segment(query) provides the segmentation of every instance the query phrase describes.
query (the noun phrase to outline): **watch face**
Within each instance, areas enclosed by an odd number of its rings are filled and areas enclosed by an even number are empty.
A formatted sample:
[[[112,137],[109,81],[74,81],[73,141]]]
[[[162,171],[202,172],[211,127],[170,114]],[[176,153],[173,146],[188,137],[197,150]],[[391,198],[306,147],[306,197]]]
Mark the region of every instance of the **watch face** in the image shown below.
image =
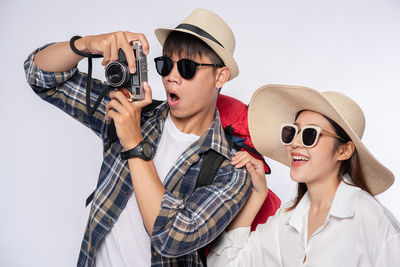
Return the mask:
[[[146,157],[150,159],[152,155],[153,150],[151,144],[147,142],[143,142],[142,144],[143,152]]]

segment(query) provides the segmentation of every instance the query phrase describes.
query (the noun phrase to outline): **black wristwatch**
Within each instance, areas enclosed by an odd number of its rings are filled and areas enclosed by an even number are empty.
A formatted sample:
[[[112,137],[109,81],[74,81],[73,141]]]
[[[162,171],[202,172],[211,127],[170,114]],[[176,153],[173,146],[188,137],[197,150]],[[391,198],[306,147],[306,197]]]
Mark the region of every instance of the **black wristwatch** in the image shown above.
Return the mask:
[[[140,158],[144,160],[149,160],[152,158],[153,152],[152,145],[147,141],[141,141],[137,146],[127,151],[124,151],[120,153],[121,157],[121,159],[126,160],[130,158],[136,157]]]

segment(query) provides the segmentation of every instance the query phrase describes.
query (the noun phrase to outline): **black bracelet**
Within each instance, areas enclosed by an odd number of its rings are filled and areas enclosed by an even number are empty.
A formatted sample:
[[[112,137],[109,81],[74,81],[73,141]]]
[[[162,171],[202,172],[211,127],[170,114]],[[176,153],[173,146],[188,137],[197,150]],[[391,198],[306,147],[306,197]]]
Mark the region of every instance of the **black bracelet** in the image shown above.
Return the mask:
[[[80,36],[73,36],[70,40],[70,46],[73,52],[81,56],[89,58],[99,58],[104,56],[97,54],[95,54],[85,53],[80,51],[75,47],[74,42],[79,39],[83,37]]]

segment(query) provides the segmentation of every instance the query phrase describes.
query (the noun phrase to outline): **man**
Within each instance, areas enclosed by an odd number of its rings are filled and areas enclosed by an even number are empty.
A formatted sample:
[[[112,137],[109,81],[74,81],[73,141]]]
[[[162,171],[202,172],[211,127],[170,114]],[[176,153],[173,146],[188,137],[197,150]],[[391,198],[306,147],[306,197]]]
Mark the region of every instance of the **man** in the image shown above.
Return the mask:
[[[70,43],[65,42],[48,45],[32,53],[25,63],[27,80],[39,96],[60,108],[90,128],[104,141],[104,159],[93,201],[78,261],[78,266],[192,266],[203,265],[196,250],[210,242],[220,234],[242,207],[249,194],[251,187],[245,169],[238,169],[229,164],[233,154],[225,137],[216,106],[219,91],[225,83],[238,75],[238,68],[233,57],[235,42],[231,29],[221,18],[208,10],[197,9],[174,29],[156,29],[156,36],[163,46],[163,57],[155,58],[157,71],[161,74],[168,100],[148,113],[141,110],[152,101],[151,90],[148,84],[144,84],[145,100],[130,102],[121,91],[114,90],[100,104],[92,116],[85,111],[85,88],[88,76],[77,71],[76,64],[84,58],[73,52],[72,47],[82,52],[103,55],[103,66],[117,60],[119,47],[125,53],[131,74],[137,71],[130,42],[140,41],[146,55],[149,50],[149,45],[144,35],[130,32],[118,32],[80,38]],[[196,184],[204,157],[210,149],[223,155],[225,159],[211,184],[199,187]],[[99,80],[92,83],[92,96],[98,97],[106,88]],[[115,125],[118,141],[110,142],[109,133],[111,118]]]

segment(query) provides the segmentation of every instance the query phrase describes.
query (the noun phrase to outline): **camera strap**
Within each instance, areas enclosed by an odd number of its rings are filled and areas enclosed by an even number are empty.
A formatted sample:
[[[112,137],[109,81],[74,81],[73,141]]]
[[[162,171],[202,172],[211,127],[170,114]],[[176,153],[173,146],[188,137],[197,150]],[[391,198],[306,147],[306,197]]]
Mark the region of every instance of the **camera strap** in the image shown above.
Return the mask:
[[[85,52],[80,51],[75,47],[74,42],[79,39],[83,37],[79,36],[73,36],[70,41],[70,46],[73,52],[81,56],[88,58],[88,74],[86,86],[86,107],[87,113],[92,116],[99,105],[101,101],[107,93],[114,89],[110,86],[107,86],[101,93],[95,102],[93,107],[91,107],[91,101],[90,97],[92,80],[92,58],[99,58],[103,57],[103,55],[97,54],[83,53]]]

